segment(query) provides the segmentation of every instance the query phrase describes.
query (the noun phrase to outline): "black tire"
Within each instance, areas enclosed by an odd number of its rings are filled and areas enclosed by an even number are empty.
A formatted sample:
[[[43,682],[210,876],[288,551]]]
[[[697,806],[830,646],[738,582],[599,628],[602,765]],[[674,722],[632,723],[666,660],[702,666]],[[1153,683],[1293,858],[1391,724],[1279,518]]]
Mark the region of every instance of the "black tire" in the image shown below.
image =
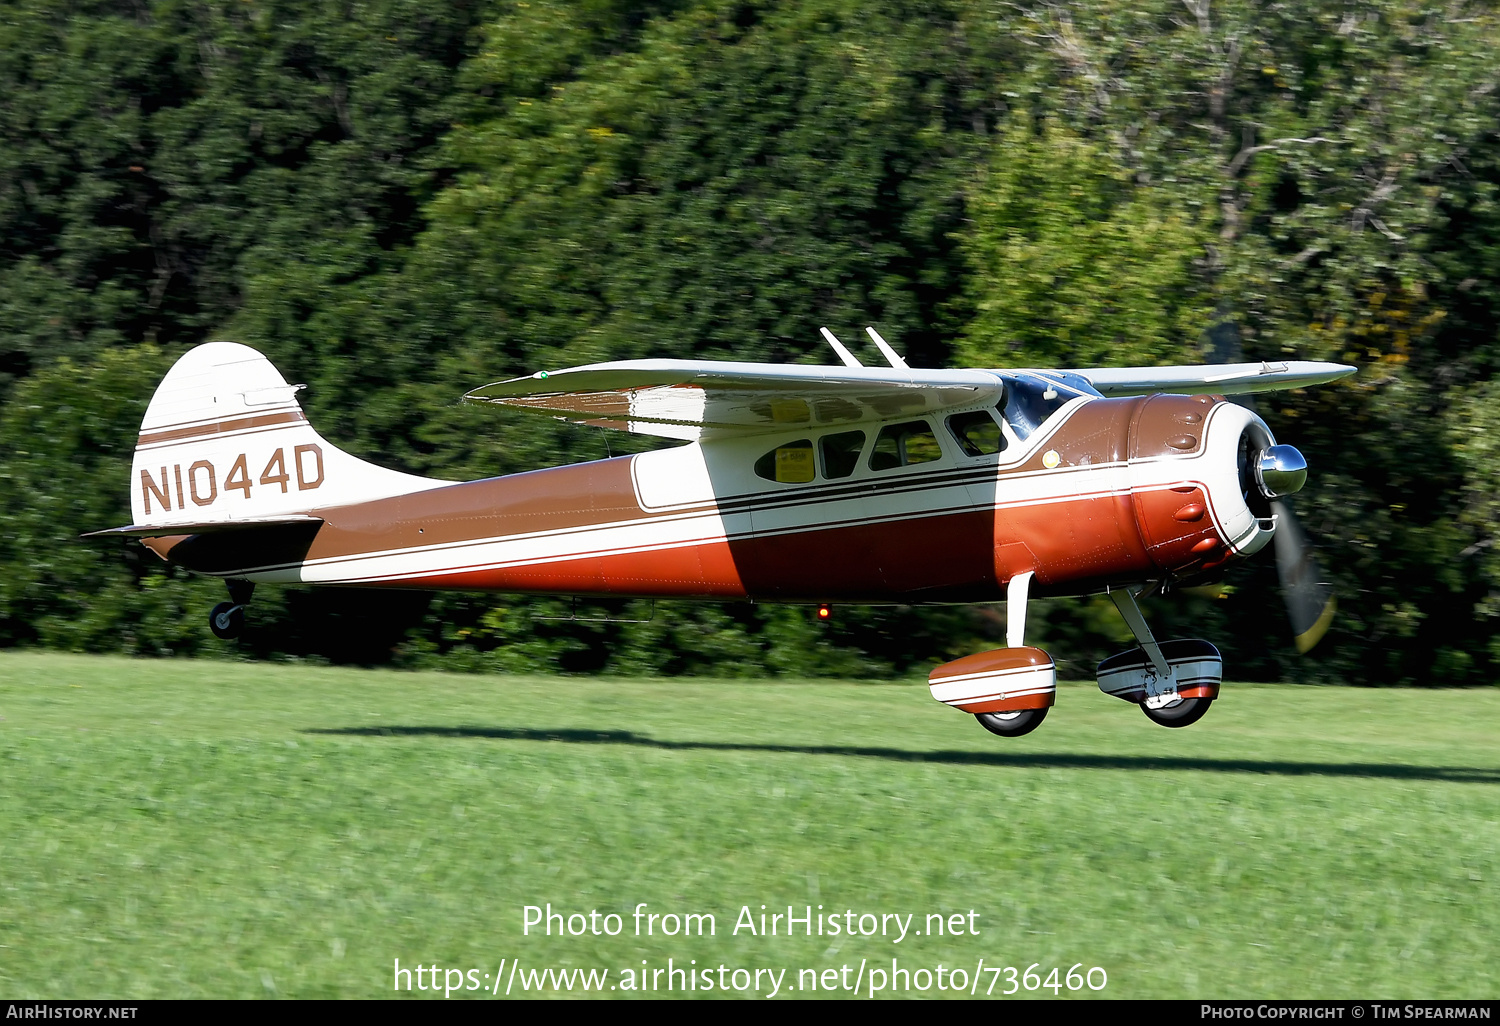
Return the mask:
[[[1159,709],[1150,709],[1143,702],[1141,708],[1145,715],[1155,723],[1165,727],[1175,728],[1188,726],[1203,718],[1214,699],[1199,697],[1178,700],[1170,705]]]
[[[979,713],[975,715],[980,725],[992,733],[1004,737],[1020,737],[1036,729],[1044,720],[1048,710],[1044,707],[1040,708],[1001,713]]]
[[[221,639],[228,640],[236,638],[241,634],[244,623],[244,606],[229,602],[217,604],[211,611],[209,617],[209,624],[212,634]]]

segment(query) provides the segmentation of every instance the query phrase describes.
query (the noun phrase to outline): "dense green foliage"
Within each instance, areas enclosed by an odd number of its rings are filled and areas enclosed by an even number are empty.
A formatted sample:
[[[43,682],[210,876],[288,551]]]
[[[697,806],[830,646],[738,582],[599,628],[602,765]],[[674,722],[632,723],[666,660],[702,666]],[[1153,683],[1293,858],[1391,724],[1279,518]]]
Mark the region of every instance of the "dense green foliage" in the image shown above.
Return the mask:
[[[1261,401],[1273,430],[1308,453],[1314,476],[1297,507],[1338,587],[1341,615],[1312,659],[1294,656],[1268,557],[1233,570],[1226,599],[1168,598],[1151,610],[1168,632],[1212,636],[1242,674],[1380,682],[1489,683],[1500,571],[1493,374],[1500,365],[1500,79],[1500,20],[1488,4],[1413,0],[859,3],[852,0],[412,4],[48,4],[11,0],[0,23],[0,510],[0,643],[165,653],[217,651],[198,623],[212,587],[166,570],[131,544],[75,545],[78,531],[124,522],[126,441],[163,365],[208,337],[245,340],[309,387],[304,405],[321,432],[361,455],[407,470],[461,479],[619,452],[638,441],[456,404],[475,385],[543,367],[648,355],[826,362],[818,326],[852,339],[873,322],[919,365],[1067,365],[1293,357],[1358,362],[1354,382]],[[472,667],[795,673],[888,672],[987,645],[997,629],[984,610],[850,611],[826,631],[797,610],[663,604],[651,624],[578,626],[533,618],[560,608],[547,602],[459,596],[402,599],[262,589],[242,652]],[[1119,621],[1093,602],[1048,606],[1046,640],[1078,675],[1119,642]]]

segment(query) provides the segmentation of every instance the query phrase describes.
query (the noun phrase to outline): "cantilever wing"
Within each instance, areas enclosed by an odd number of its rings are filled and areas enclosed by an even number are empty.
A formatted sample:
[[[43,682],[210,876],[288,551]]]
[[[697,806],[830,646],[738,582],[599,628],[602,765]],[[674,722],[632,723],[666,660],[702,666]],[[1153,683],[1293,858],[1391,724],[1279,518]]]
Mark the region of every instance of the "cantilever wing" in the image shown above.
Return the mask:
[[[999,401],[1005,387],[999,375],[992,371],[810,366],[675,360],[636,360],[589,365],[493,383],[469,392],[464,398],[530,410],[573,422],[678,438],[728,433],[749,434],[804,425],[830,425],[936,412],[947,408]]]
[[[1067,372],[1081,376],[1104,396],[1146,395],[1159,392],[1241,394],[1305,387],[1327,383],[1355,373],[1356,367],[1331,363],[1304,361],[1193,366],[1079,369]]]

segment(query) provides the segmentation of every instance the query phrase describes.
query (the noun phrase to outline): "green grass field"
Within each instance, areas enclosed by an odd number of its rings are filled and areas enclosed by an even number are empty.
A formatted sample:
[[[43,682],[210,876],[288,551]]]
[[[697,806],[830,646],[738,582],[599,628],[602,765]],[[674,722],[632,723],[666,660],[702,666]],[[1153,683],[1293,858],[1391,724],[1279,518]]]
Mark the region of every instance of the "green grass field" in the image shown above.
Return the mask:
[[[856,967],[1016,966],[1104,968],[1106,997],[1494,997],[1500,975],[1493,956],[1500,913],[1500,691],[1422,691],[1235,685],[1198,726],[1168,731],[1089,685],[1065,686],[1047,722],[1029,737],[1004,741],[929,699],[924,686],[493,677],[4,653],[0,671],[0,997],[390,996],[395,961],[494,974],[501,967],[611,970],[675,966],[786,969],[781,994],[795,996],[799,970]],[[755,936],[731,933],[741,906],[884,914],[976,913],[977,936]],[[620,936],[522,936],[522,906],[551,902],[555,910],[622,914]],[[630,913],[640,901],[655,913],[713,912],[714,937],[634,936]],[[1010,989],[1009,975],[982,972],[977,991]]]

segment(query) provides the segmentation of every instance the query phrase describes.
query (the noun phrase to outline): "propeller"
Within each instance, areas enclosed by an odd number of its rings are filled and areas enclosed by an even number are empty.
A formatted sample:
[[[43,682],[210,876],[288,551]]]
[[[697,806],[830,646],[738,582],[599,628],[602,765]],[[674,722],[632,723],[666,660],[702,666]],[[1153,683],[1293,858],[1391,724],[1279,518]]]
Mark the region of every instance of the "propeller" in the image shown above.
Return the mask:
[[[1326,634],[1337,607],[1331,584],[1325,580],[1312,546],[1297,521],[1287,496],[1301,490],[1307,478],[1307,462],[1295,447],[1288,445],[1269,445],[1270,439],[1262,427],[1252,427],[1241,437],[1240,476],[1247,503],[1275,518],[1274,550],[1280,584],[1299,653],[1307,654]]]
[[[1299,653],[1306,654],[1324,637],[1336,611],[1336,598],[1315,558],[1313,548],[1297,521],[1286,496],[1301,489],[1306,477],[1306,464],[1299,452],[1290,446],[1271,446],[1255,455],[1253,444],[1242,448],[1242,480],[1248,500],[1253,496],[1263,501],[1269,497],[1269,512],[1277,518],[1274,547],[1279,579]],[[1221,306],[1204,340],[1215,362],[1234,363],[1243,359],[1239,327],[1230,306]],[[1253,396],[1239,395],[1229,400],[1257,413]]]
[[[1310,543],[1300,527],[1285,496],[1271,500],[1271,511],[1277,518],[1277,528],[1274,537],[1275,558],[1281,586],[1299,653],[1308,653],[1326,634],[1335,613],[1337,603],[1331,584],[1325,580]]]

